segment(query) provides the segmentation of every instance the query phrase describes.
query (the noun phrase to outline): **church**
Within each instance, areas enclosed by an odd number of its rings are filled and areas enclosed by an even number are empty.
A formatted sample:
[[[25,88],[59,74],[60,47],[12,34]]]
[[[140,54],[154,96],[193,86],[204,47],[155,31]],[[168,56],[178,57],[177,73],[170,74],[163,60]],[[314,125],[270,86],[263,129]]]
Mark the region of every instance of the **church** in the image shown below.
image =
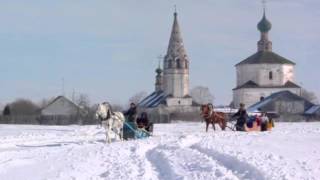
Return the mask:
[[[167,122],[171,120],[185,120],[198,118],[200,109],[198,105],[194,102],[191,96],[189,96],[189,75],[190,61],[186,52],[183,41],[178,21],[178,15],[176,11],[174,14],[174,19],[170,38],[169,43],[166,54],[163,59],[163,68],[159,66],[156,70],[155,91],[141,101],[138,105],[140,111],[147,111],[152,117],[152,119],[157,119],[156,122]]]
[[[248,107],[260,101],[274,93],[282,91],[288,91],[299,96],[301,95],[301,87],[294,83],[294,71],[295,63],[275,53],[272,49],[272,43],[269,39],[269,32],[272,26],[271,22],[267,19],[266,14],[264,9],[263,16],[257,27],[260,32],[260,39],[257,43],[257,52],[235,65],[236,69],[236,86],[233,90],[233,103],[234,107],[238,108],[240,103],[244,104]]]

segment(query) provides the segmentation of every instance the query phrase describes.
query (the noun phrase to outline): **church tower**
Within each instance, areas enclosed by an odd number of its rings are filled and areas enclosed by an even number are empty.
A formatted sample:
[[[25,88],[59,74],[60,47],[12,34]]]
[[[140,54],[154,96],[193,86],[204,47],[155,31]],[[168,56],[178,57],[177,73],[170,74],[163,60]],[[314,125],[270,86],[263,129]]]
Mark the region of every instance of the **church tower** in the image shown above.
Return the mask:
[[[181,33],[177,17],[178,15],[176,11],[174,14],[174,19],[170,38],[168,47],[167,52],[164,58],[163,77],[163,89],[166,94],[172,99],[166,102],[170,105],[172,103],[176,105],[190,105],[193,103],[190,97],[187,103],[185,99],[189,97],[189,60],[185,50]]]
[[[159,62],[159,66],[156,70],[155,85],[155,91],[139,102],[138,106],[139,112],[147,112],[149,117],[155,123],[165,123],[170,122],[173,120],[196,120],[199,118],[200,108],[198,104],[194,103],[192,98],[189,94],[189,60],[184,45],[178,21],[177,13],[175,10],[173,23],[170,37],[169,44],[164,57],[159,57],[161,62],[163,59],[162,69]]]
[[[155,92],[159,92],[163,91],[163,81],[162,72],[163,72],[160,66],[160,62],[159,65],[159,67],[155,70],[157,71],[155,71],[157,75],[156,74],[155,88]]]
[[[265,8],[264,10],[263,17],[261,21],[258,23],[257,27],[261,34],[260,37],[260,39],[257,44],[258,44],[258,51],[272,51],[272,43],[273,42],[269,41],[268,33],[270,30],[272,26],[270,22],[267,19],[265,13]]]

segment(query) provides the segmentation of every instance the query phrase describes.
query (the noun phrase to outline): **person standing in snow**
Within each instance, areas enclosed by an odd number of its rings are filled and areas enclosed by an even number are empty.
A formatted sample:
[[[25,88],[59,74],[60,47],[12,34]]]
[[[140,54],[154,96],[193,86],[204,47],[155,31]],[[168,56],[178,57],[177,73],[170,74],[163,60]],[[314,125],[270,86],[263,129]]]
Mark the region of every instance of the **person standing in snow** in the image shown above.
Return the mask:
[[[266,112],[263,112],[261,115],[261,122],[262,120],[261,127],[261,131],[267,131],[268,121],[269,123],[269,118],[267,116]]]
[[[237,117],[236,128],[237,131],[245,131],[245,127],[244,126],[246,122],[248,115],[246,111],[245,106],[243,103],[240,103],[240,107],[237,113],[236,113],[232,116],[233,118]]]
[[[130,107],[124,114],[129,122],[135,122],[137,112],[137,108],[135,104],[133,102],[132,104],[131,102]]]

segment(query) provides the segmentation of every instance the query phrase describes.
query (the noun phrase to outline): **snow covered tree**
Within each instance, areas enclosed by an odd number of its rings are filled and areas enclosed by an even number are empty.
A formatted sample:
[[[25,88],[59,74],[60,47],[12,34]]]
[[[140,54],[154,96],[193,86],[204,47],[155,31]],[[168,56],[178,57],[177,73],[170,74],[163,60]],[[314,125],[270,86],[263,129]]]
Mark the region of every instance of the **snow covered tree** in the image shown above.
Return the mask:
[[[208,87],[198,86],[194,88],[190,91],[190,94],[193,99],[196,103],[201,104],[213,103],[214,97],[211,93]]]
[[[19,99],[10,104],[10,114],[13,115],[33,115],[38,114],[39,106],[34,103],[30,100],[26,99]]]

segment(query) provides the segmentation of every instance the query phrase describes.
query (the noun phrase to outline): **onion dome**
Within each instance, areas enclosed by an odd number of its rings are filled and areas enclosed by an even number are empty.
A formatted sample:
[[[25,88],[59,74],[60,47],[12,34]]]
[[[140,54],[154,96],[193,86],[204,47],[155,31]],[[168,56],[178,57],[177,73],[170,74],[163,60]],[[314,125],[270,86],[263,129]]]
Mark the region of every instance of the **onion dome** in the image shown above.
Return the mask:
[[[158,74],[161,74],[162,73],[162,69],[160,67],[158,68],[157,68],[155,72]]]
[[[258,23],[257,27],[260,32],[267,32],[271,29],[272,25],[268,19],[266,18],[265,13],[264,11],[263,17],[259,23]]]

